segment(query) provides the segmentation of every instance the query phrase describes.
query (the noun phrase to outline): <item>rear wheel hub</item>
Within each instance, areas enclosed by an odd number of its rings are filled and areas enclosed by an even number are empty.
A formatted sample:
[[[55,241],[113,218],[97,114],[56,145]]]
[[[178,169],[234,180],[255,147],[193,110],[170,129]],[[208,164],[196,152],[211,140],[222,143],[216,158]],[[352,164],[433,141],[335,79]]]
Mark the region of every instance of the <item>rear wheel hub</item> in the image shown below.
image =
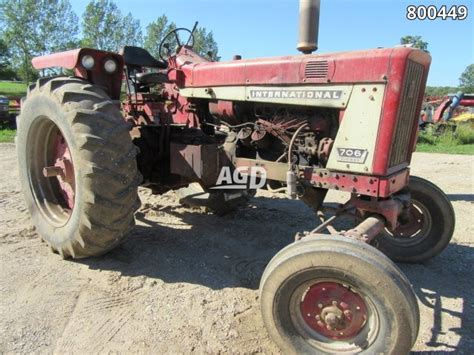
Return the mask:
[[[58,130],[54,138],[53,147],[53,159],[54,165],[45,167],[43,169],[43,175],[48,178],[57,178],[59,187],[59,191],[64,199],[66,207],[72,210],[74,206],[75,190],[74,167],[72,161],[70,150],[61,132]]]

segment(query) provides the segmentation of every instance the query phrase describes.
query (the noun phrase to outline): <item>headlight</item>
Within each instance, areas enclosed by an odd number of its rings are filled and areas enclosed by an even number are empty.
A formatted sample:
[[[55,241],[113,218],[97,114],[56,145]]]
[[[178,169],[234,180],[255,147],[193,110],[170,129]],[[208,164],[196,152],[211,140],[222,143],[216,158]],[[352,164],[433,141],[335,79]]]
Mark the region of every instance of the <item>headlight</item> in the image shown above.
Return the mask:
[[[104,68],[106,72],[110,73],[114,73],[117,69],[117,65],[116,61],[112,59],[109,59],[104,62]]]
[[[87,70],[91,70],[94,66],[95,62],[94,58],[90,55],[84,55],[81,60],[81,63],[83,67]]]

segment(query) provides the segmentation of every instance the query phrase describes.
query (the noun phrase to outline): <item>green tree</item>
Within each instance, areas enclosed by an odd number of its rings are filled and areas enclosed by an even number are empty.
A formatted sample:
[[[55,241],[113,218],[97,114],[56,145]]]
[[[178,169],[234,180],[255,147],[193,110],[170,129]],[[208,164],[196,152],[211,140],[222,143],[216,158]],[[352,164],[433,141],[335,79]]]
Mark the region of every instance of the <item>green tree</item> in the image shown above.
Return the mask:
[[[141,46],[143,42],[143,37],[140,22],[139,20],[133,18],[132,14],[128,13],[123,19],[123,26],[122,37],[120,40],[122,45],[126,45]]]
[[[176,28],[176,24],[173,22],[169,22],[168,18],[164,15],[162,15],[152,22],[146,27],[146,35],[144,41],[144,47],[154,56],[158,58],[159,56],[159,45],[167,34]],[[212,31],[208,33],[205,27],[198,27],[194,33],[194,50],[201,55],[207,57],[211,54],[210,59],[215,60],[219,60],[218,51],[218,46],[213,36]],[[169,38],[170,49],[172,50],[175,48],[176,44],[174,37]],[[182,42],[183,41],[187,40],[185,32],[180,33]]]
[[[40,11],[41,14],[40,23],[41,42],[43,45],[42,49],[43,53],[49,53],[71,49],[78,47],[79,43],[78,38],[79,28],[78,24],[79,20],[77,16],[73,11],[71,5],[68,0],[43,0],[44,4],[41,6]]]
[[[0,37],[0,79],[11,79],[15,77],[15,75],[12,69],[11,70],[10,56],[10,52],[5,42]]]
[[[422,50],[428,52],[428,42],[424,41],[423,40],[421,36],[415,36],[407,35],[403,37],[402,37],[400,41],[401,44],[410,44],[415,48],[421,49]]]
[[[110,0],[93,0],[89,2],[83,15],[82,26],[83,38],[81,42],[81,46],[111,51],[116,51],[121,47],[125,45],[141,45],[142,41],[142,34],[139,20],[134,19],[130,12],[125,18],[115,3]]]
[[[470,65],[466,67],[465,71],[462,73],[460,79],[459,77],[461,91],[462,90],[466,93],[474,93],[474,64],[470,64]]]
[[[8,48],[8,47],[5,42],[1,37],[0,39],[0,70],[7,68],[10,64],[9,58],[10,54]]]
[[[81,42],[81,46],[104,50],[117,50],[118,46],[116,42],[117,33],[120,29],[121,15],[117,6],[114,2],[107,0],[98,0],[89,2],[83,15],[82,22],[82,30],[83,36]]]
[[[194,34],[194,50],[201,55],[209,57],[211,60],[216,61],[220,60],[220,57],[218,55],[218,47],[216,42],[214,39],[212,31],[208,32],[204,27],[198,27]]]
[[[11,65],[21,79],[27,82],[31,81],[37,76],[37,72],[32,68],[31,59],[36,56],[59,50],[67,49],[75,46],[78,31],[77,18],[67,0],[0,0],[0,22],[2,30],[2,38],[7,45],[11,56]]]
[[[159,57],[159,46],[165,35],[176,28],[176,26],[173,22],[169,23],[168,18],[164,15],[158,17],[155,21],[151,22],[146,28],[146,33],[144,41],[144,48],[148,50],[151,54],[157,58]]]
[[[441,86],[437,87],[433,86],[427,86],[425,91],[425,95],[428,96],[444,96],[446,95],[455,93],[459,91],[459,88],[455,87],[445,86]]]

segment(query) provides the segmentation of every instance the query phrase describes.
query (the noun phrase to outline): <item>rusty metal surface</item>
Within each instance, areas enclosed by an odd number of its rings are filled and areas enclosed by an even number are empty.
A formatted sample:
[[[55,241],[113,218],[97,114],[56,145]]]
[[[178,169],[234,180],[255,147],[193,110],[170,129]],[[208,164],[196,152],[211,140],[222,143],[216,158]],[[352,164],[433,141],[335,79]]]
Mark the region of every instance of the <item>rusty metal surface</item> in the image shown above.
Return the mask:
[[[403,204],[400,200],[396,199],[378,200],[374,199],[369,201],[360,199],[353,195],[349,203],[360,211],[365,214],[376,214],[385,217],[387,227],[392,230],[396,228],[398,224],[398,218],[403,208]]]
[[[280,181],[282,182],[286,182],[286,174],[288,170],[288,164],[286,163],[273,162],[269,161],[252,159],[246,158],[239,158],[237,157],[233,159],[233,163],[236,168],[256,167],[260,167],[265,169],[267,173],[267,179],[272,180]]]
[[[393,230],[398,227],[398,219],[405,210],[403,206],[409,201],[408,194],[399,194],[396,198],[381,200],[376,199],[366,200],[354,195],[344,204],[337,207],[332,207],[324,206],[316,212],[321,222],[316,228],[309,232],[300,232],[295,235],[295,240],[316,236],[326,228],[332,235],[340,235],[360,240],[364,242],[369,243],[386,228]],[[347,231],[338,231],[332,226],[341,216],[348,216],[359,222],[357,226]],[[328,218],[326,214],[328,211],[334,214]]]
[[[178,143],[170,143],[170,169],[172,174],[179,175],[188,179],[191,181],[198,181],[202,183],[206,186],[211,186],[215,184],[222,164],[226,164],[222,152],[218,144],[213,144],[193,145]]]
[[[326,169],[310,168],[304,168],[303,176],[305,180],[309,181],[313,186],[321,188],[332,189],[370,196],[379,197],[387,197],[400,190],[405,187],[408,181],[409,170],[406,169],[387,177],[381,177],[356,174],[349,174],[331,171]]]
[[[209,110],[212,115],[215,116],[227,119],[228,120],[230,119],[232,124],[232,119],[235,119],[234,103],[233,101],[229,101],[219,100],[216,102],[210,102],[209,105]]]
[[[404,238],[407,240],[423,231],[428,224],[428,230],[431,223],[431,219],[426,215],[426,211],[416,206],[412,203],[405,216],[404,221],[396,228],[390,233],[395,237],[400,238]]]
[[[33,58],[32,63],[35,69],[42,69],[56,67],[74,70],[75,75],[97,85],[104,87],[111,98],[115,100],[120,99],[123,69],[123,57],[116,53],[87,48],[82,48]],[[81,56],[89,55],[93,57],[95,61],[94,67],[90,70],[85,69],[80,62]],[[104,62],[109,59],[116,61],[117,67],[116,71],[110,74],[105,71],[103,67]]]
[[[332,171],[325,169],[305,167],[298,167],[300,174],[300,178],[308,182],[315,188],[328,189],[332,189],[370,196],[379,197],[388,197],[404,188],[408,182],[409,170],[406,169],[387,177],[379,177],[356,174],[348,174]],[[266,170],[268,179],[284,182],[286,181],[286,173],[288,170],[288,164],[263,160],[236,157],[232,160],[235,167],[246,167],[255,166],[262,167]]]
[[[344,236],[357,239],[364,242],[369,243],[384,230],[386,224],[385,219],[381,216],[374,214],[365,219],[359,224],[354,228],[343,233]]]

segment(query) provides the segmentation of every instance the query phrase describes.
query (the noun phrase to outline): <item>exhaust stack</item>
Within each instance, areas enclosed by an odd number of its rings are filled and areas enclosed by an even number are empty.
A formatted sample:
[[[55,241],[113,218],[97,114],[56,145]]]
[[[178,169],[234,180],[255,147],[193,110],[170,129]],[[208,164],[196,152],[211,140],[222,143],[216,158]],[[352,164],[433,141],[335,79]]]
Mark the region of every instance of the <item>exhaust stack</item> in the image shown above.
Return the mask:
[[[318,47],[319,22],[320,12],[320,0],[300,0],[299,21],[299,39],[297,49],[304,54],[310,54],[315,51]]]

